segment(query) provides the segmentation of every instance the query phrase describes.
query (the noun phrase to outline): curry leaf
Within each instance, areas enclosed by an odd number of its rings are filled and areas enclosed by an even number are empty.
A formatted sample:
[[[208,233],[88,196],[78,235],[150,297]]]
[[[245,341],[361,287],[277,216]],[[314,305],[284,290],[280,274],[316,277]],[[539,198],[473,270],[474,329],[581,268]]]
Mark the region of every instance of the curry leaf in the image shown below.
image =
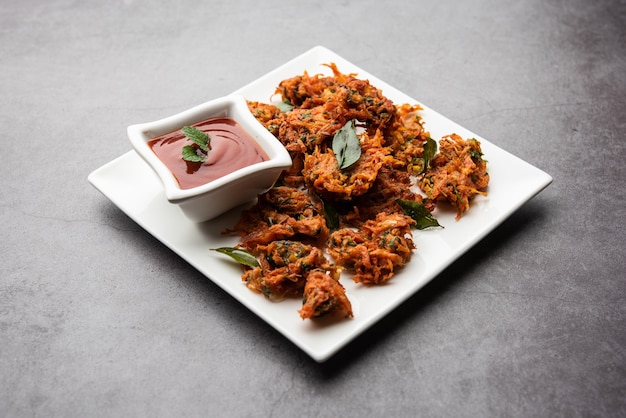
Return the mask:
[[[275,105],[281,112],[286,113],[290,112],[294,107],[294,105],[289,102],[290,101],[284,100],[280,102],[275,104]]]
[[[422,156],[423,162],[423,168],[422,172],[424,172],[428,169],[430,162],[435,155],[437,151],[437,143],[431,138],[427,136],[426,142],[423,148],[423,152]]]
[[[227,247],[222,247],[211,249],[218,252],[229,256],[236,261],[241,264],[250,267],[258,267],[260,266],[258,261],[252,254],[245,250],[239,248]]]
[[[337,211],[333,206],[326,202],[323,202],[323,211],[327,226],[331,230],[335,230],[339,227],[340,223],[339,215]]]
[[[345,124],[342,128],[338,130],[333,139],[332,144],[332,148],[338,162],[339,169],[344,169],[349,167],[357,161],[361,155],[361,145],[358,137],[356,133],[355,122],[356,121],[352,120]]]
[[[415,227],[420,230],[426,229],[432,227],[441,227],[437,220],[425,206],[419,202],[407,200],[397,199],[396,201],[400,206],[403,210],[405,214],[411,217],[416,222]]]

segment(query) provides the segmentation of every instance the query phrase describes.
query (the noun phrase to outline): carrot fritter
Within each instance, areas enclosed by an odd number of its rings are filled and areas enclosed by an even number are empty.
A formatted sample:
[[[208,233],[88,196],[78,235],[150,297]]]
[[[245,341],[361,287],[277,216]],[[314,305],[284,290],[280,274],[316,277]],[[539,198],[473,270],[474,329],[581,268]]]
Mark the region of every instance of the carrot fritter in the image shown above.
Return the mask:
[[[242,277],[248,288],[261,293],[271,299],[280,299],[291,296],[300,296],[303,291],[307,276],[311,270],[318,268],[327,269],[332,269],[332,267],[319,248],[296,241],[278,240],[266,245],[257,247],[260,266],[245,271]]]
[[[241,246],[250,252],[255,253],[259,245],[267,245],[273,241],[287,239],[297,239],[323,243],[328,236],[329,232],[320,204],[314,203],[310,196],[303,191],[290,187],[282,186],[272,188],[266,193],[260,195],[256,204],[244,212],[234,228],[234,232],[238,232],[242,239]]]
[[[386,145],[390,147],[395,160],[396,165],[407,170],[410,174],[419,174],[423,166],[421,158],[423,153],[423,146],[429,133],[425,131],[422,119],[419,112],[423,109],[418,105],[403,104],[396,107],[397,111],[394,116],[385,133]]]
[[[413,183],[409,173],[395,168],[383,167],[378,173],[376,180],[368,192],[361,196],[354,198],[346,209],[343,219],[348,225],[358,226],[369,219],[374,219],[378,213],[384,212],[391,213],[404,213],[402,209],[396,201],[399,199],[418,202],[423,204],[431,211],[435,208],[431,201],[424,201],[422,195],[415,192],[411,189]]]
[[[325,102],[325,94],[329,89],[333,89],[340,82],[336,77],[336,67],[332,67],[334,76],[324,76],[320,74],[310,76],[306,70],[303,74],[281,81],[276,89],[276,93],[281,95],[284,100],[297,107],[306,109],[317,106]]]
[[[347,169],[341,170],[338,166],[336,156],[330,148],[323,152],[317,149],[312,153],[305,155],[304,166],[302,172],[306,184],[319,195],[330,200],[349,200],[354,197],[363,195],[368,191],[376,179],[379,171],[384,166],[390,164],[392,157],[388,156],[388,151],[381,146],[382,136],[381,131],[376,131],[375,135],[371,136],[364,132],[361,137],[362,154],[358,161]]]
[[[334,117],[328,112],[326,112],[323,106],[310,109],[296,108],[285,114],[278,120],[273,122],[278,124],[278,137],[289,151],[307,152],[312,150],[328,141],[343,125],[339,119]]]
[[[415,246],[411,238],[411,226],[414,222],[410,217],[400,214],[389,214],[384,212],[378,214],[375,219],[365,222],[359,230],[344,228],[330,234],[328,251],[338,264],[354,271],[353,281],[369,284],[377,284],[389,280],[394,274],[395,270],[408,262]]]
[[[247,101],[248,108],[255,118],[260,122],[266,126],[272,121],[280,117],[281,112],[279,108],[274,105],[270,104],[263,103],[255,101]]]
[[[333,76],[314,75],[310,76],[306,73],[282,81],[275,91],[282,96],[283,100],[295,106],[290,112],[277,114],[264,108],[255,102],[248,102],[254,116],[281,141],[289,151],[309,152],[328,143],[337,131],[349,121],[355,119],[361,122],[372,132],[385,128],[395,115],[396,108],[392,101],[386,98],[381,91],[365,80],[358,79],[353,74],[341,74],[335,64],[331,63],[327,66],[333,70]]]
[[[292,166],[282,172],[279,179],[284,185],[296,188],[301,188],[305,186],[304,177],[302,173],[304,167],[304,163],[305,153],[296,153],[290,152],[292,160]]]
[[[489,181],[489,175],[486,168],[486,161],[482,159],[482,153],[480,142],[475,139],[464,140],[458,135],[452,134],[441,139],[439,143],[439,151],[432,160],[429,167],[424,176],[419,182],[419,187],[427,194],[428,198],[434,201],[447,201],[457,208],[457,221],[469,208],[469,201],[476,195],[488,195],[484,190],[487,186]]]
[[[326,76],[318,75],[310,76],[306,73],[281,81],[275,92],[282,95],[283,99],[289,102],[298,108],[307,109],[322,106],[330,115],[332,120],[338,120],[341,128],[348,120],[356,119],[378,128],[383,128],[395,113],[396,109],[392,101],[385,97],[380,90],[370,84],[369,81],[356,78],[354,74],[342,74],[334,63],[326,64],[333,72],[333,76]]]
[[[304,287],[302,308],[298,311],[302,319],[320,317],[330,313],[334,315],[341,316],[345,318],[351,318],[353,315],[351,304],[345,293],[345,289],[338,281],[322,270],[313,270],[307,277],[305,287]]]

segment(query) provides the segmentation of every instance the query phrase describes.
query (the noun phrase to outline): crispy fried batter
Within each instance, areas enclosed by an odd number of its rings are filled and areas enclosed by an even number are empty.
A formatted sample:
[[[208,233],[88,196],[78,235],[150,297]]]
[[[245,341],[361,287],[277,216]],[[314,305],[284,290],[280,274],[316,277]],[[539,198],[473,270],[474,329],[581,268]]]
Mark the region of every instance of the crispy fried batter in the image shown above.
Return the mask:
[[[396,109],[392,101],[386,98],[379,89],[371,85],[369,81],[356,78],[354,74],[342,74],[334,63],[326,64],[333,72],[333,76],[325,76],[319,75],[309,76],[307,72],[302,75],[283,80],[276,89],[276,93],[281,94],[283,98],[298,108],[309,109],[320,106],[331,115],[333,120],[340,120],[339,127],[343,126],[348,120],[356,119],[382,129],[395,113]]]
[[[417,174],[421,171],[422,163],[423,146],[429,133],[425,131],[420,113],[422,107],[418,105],[403,104],[398,106],[393,119],[385,133],[386,142],[385,144],[391,148],[397,166],[406,170],[412,174]]]
[[[482,153],[480,142],[475,139],[463,140],[459,135],[453,134],[441,139],[439,143],[439,151],[432,160],[429,168],[419,183],[420,188],[426,193],[429,198],[435,201],[447,201],[457,208],[457,221],[469,208],[469,201],[476,195],[488,195],[484,190],[488,186],[489,178],[486,167],[486,161],[482,159]]]
[[[344,287],[327,273],[322,270],[314,270],[308,276],[304,287],[302,308],[298,311],[302,319],[320,317],[330,313],[347,318],[353,317],[351,304],[345,293]]]
[[[234,227],[234,231],[239,233],[242,239],[241,246],[255,254],[259,245],[267,245],[273,241],[287,239],[298,239],[323,243],[328,236],[329,230],[319,204],[315,204],[307,194],[300,190],[290,187],[282,186],[270,189],[267,193],[260,195],[258,201],[254,206],[243,213],[239,221]]]
[[[396,112],[396,108],[392,101],[386,98],[381,91],[373,86],[366,80],[357,79],[353,74],[341,74],[332,62],[328,67],[332,69],[334,76],[310,75],[306,73],[281,81],[275,92],[281,94],[284,100],[296,106],[292,111],[269,118],[263,113],[258,116],[255,112],[259,105],[250,104],[254,108],[253,114],[273,133],[278,137],[288,150],[303,152],[312,151],[330,140],[338,130],[350,120],[355,119],[365,124],[372,133],[377,129],[384,129],[393,118]]]
[[[354,271],[353,281],[371,284],[377,284],[389,280],[394,274],[395,269],[404,265],[409,261],[413,250],[415,246],[411,238],[410,228],[414,221],[410,217],[400,214],[389,214],[384,212],[378,214],[374,220],[370,220],[364,223],[359,230],[344,228],[330,234],[328,251],[338,264]]]
[[[343,219],[347,224],[357,227],[369,219],[374,219],[378,213],[382,212],[403,214],[404,212],[396,201],[399,199],[418,202],[424,204],[430,211],[434,210],[434,204],[423,199],[422,195],[415,192],[411,189],[412,183],[411,177],[408,172],[394,168],[383,167],[379,172],[374,183],[369,191],[362,196],[354,198],[351,202],[351,206],[346,207],[345,213]]]
[[[291,296],[301,296],[307,276],[311,270],[318,268],[329,269],[334,269],[319,248],[296,241],[278,240],[266,245],[257,247],[258,255],[260,262],[260,267],[249,269],[244,272],[242,279],[250,289],[262,293],[270,299],[280,299]]]
[[[274,105],[270,104],[263,103],[255,101],[247,101],[248,108],[253,115],[256,119],[267,127],[270,122],[280,117],[281,112],[279,108]]]
[[[363,195],[368,191],[376,179],[379,171],[382,167],[391,163],[392,157],[388,156],[388,150],[382,147],[382,135],[380,131],[376,131],[375,135],[371,136],[366,133],[361,134],[361,142],[362,154],[358,161],[348,169],[340,170],[334,153],[331,148],[323,152],[317,149],[311,154],[305,155],[303,173],[306,184],[318,194],[324,198],[332,200],[349,200],[354,197]]]
[[[343,125],[340,120],[325,110],[323,106],[311,108],[312,109],[295,108],[281,117],[278,129],[278,137],[289,151],[307,152],[312,150],[328,141]]]

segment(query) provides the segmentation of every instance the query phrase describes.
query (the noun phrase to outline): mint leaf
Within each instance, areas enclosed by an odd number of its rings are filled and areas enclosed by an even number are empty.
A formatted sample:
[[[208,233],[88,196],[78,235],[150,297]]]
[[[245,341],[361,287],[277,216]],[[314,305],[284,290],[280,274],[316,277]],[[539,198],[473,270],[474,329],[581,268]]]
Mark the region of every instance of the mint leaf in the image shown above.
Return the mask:
[[[182,133],[189,139],[195,143],[200,149],[208,153],[210,149],[210,139],[209,135],[196,128],[192,126],[184,126],[182,129]]]
[[[197,152],[197,148],[191,145],[187,145],[182,148],[182,157],[185,161],[194,162],[205,162],[206,160],[204,156],[198,154]]]
[[[437,220],[425,206],[419,202],[399,199],[395,200],[400,206],[403,210],[406,215],[411,217],[416,222],[415,227],[420,230],[426,229],[432,227],[441,227]]]
[[[223,254],[227,255],[239,263],[246,266],[251,267],[259,267],[260,265],[258,261],[252,254],[245,250],[239,248],[227,247],[222,247],[211,249]]]
[[[345,124],[342,128],[338,130],[333,139],[332,144],[332,148],[338,162],[339,169],[345,169],[357,162],[361,155],[361,145],[358,137],[356,133],[355,122],[356,121],[352,120]]]

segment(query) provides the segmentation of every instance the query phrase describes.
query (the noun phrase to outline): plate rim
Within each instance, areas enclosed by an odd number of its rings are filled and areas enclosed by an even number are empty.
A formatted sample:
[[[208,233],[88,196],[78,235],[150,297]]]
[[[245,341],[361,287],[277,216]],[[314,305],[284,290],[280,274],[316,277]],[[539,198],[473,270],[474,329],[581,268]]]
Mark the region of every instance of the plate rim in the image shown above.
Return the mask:
[[[285,327],[275,321],[255,303],[248,303],[249,299],[231,291],[222,281],[215,278],[192,258],[171,243],[171,239],[159,233],[137,213],[129,209],[127,202],[122,201],[108,188],[106,175],[107,171],[125,164],[136,164],[132,159],[137,158],[141,163],[145,164],[132,149],[91,172],[86,179],[99,191],[135,222],[199,271],[215,284],[237,300],[316,361],[321,363],[326,361],[361,334],[394,310],[428,283],[435,279],[444,269],[452,264],[465,253],[488,235],[522,206],[551,184],[553,179],[549,174],[474,133],[428,107],[418,100],[414,99],[323,46],[317,45],[234,91],[233,94],[240,94],[274,78],[299,63],[318,55],[326,58],[325,63],[329,63],[328,59],[336,62],[341,71],[342,66],[351,67],[350,72],[354,70],[371,81],[373,85],[379,88],[384,85],[384,93],[391,91],[393,96],[399,94],[422,106],[426,111],[478,138],[493,149],[514,160],[525,168],[532,171],[536,177],[532,186],[524,197],[508,207],[488,228],[483,228],[461,247],[457,248],[454,254],[434,269],[429,274],[418,286],[410,287],[408,291],[395,298],[394,302],[353,327],[350,333],[333,339],[333,344],[322,344],[323,348],[315,347],[296,337]],[[246,288],[244,289],[255,297],[264,299]],[[430,123],[425,117],[426,126]]]

